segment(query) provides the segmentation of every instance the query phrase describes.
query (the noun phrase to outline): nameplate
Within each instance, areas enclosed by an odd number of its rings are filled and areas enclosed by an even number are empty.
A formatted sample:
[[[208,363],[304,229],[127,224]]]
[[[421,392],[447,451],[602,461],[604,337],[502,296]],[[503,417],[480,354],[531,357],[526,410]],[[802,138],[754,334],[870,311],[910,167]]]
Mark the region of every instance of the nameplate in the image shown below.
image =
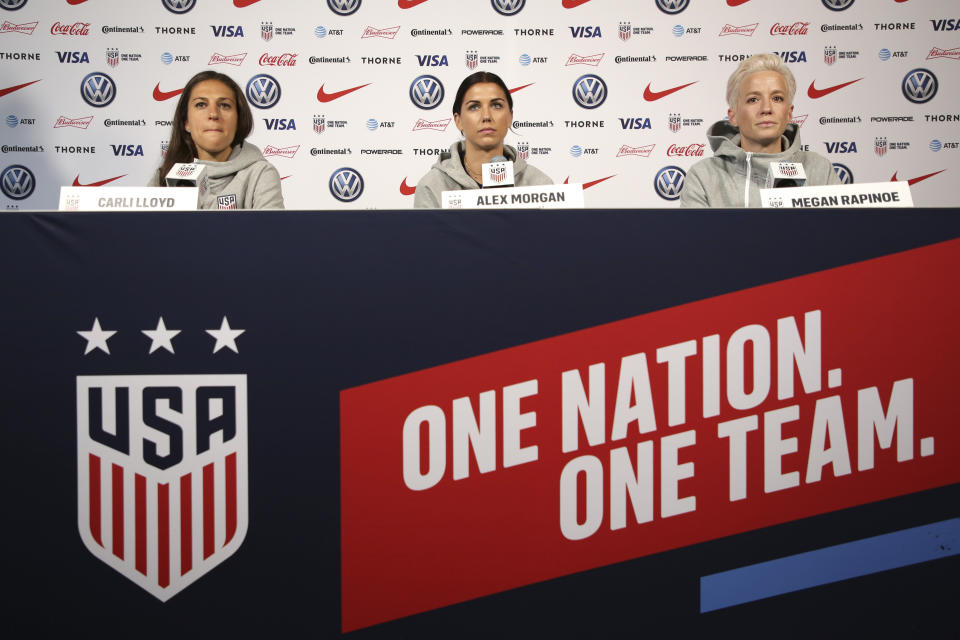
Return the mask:
[[[909,184],[905,181],[885,182],[839,185],[792,187],[760,190],[761,206],[767,208],[862,208],[899,207],[914,207]]]
[[[199,189],[195,187],[84,187],[62,186],[60,192],[59,211],[190,211],[197,210]]]
[[[584,208],[582,184],[559,184],[553,185],[446,191],[442,192],[442,209],[506,209],[529,208]]]

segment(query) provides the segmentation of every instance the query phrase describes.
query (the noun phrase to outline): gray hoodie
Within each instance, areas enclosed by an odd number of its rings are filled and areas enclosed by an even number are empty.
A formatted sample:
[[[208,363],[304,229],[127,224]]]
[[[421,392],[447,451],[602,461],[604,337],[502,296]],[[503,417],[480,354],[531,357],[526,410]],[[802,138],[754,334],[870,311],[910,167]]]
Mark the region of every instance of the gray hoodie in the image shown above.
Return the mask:
[[[782,137],[784,152],[773,154],[745,152],[740,146],[740,130],[725,119],[711,126],[706,134],[715,156],[699,161],[690,168],[685,178],[680,200],[683,207],[710,207],[715,208],[760,207],[759,190],[764,187],[770,162],[797,162],[803,165],[806,176],[806,185],[815,186],[841,183],[829,160],[815,153],[801,150],[798,126],[789,123]]]
[[[479,189],[480,185],[468,175],[461,162],[460,155],[463,145],[463,141],[452,144],[448,152],[441,153],[440,159],[432,166],[429,172],[420,179],[417,184],[414,203],[414,208],[440,208],[442,203],[442,192],[452,190]],[[515,148],[504,144],[504,155],[514,163],[515,186],[553,185],[553,181],[544,173],[518,157]]]
[[[284,205],[279,174],[275,167],[264,158],[259,148],[251,143],[246,141],[232,148],[231,156],[224,162],[197,160],[193,161],[207,166],[207,192],[199,198],[198,209],[284,209]],[[148,186],[159,186],[165,183],[160,180],[159,170],[153,174]]]

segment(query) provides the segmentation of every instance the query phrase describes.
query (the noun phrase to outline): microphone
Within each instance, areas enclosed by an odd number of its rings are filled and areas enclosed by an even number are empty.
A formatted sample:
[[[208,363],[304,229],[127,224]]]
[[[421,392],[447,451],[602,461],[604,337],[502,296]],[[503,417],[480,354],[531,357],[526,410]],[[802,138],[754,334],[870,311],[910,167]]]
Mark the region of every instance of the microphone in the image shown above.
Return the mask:
[[[198,187],[200,198],[206,193],[207,185],[206,166],[198,163],[175,163],[166,176],[165,180],[168,187]]]
[[[797,187],[804,186],[806,181],[806,177],[804,169],[801,163],[791,162],[776,162],[769,165],[766,180],[766,188],[774,188]]]
[[[511,187],[515,185],[514,170],[514,163],[501,155],[493,157],[489,163],[485,163],[481,165],[482,175],[482,188],[490,188]]]

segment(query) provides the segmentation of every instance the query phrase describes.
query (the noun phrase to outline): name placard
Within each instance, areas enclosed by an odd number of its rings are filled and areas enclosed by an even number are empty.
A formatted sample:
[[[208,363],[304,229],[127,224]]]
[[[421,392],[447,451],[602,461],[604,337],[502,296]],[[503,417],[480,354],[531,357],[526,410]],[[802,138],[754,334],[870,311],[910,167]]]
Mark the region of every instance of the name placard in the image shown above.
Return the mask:
[[[197,210],[199,187],[84,187],[62,186],[60,192],[59,211],[188,211]]]
[[[794,187],[760,190],[761,206],[767,208],[847,208],[914,207],[908,182],[903,181],[856,184]]]
[[[583,190],[581,184],[559,184],[552,185],[447,191],[442,192],[442,209],[506,209],[529,208],[584,208]]]

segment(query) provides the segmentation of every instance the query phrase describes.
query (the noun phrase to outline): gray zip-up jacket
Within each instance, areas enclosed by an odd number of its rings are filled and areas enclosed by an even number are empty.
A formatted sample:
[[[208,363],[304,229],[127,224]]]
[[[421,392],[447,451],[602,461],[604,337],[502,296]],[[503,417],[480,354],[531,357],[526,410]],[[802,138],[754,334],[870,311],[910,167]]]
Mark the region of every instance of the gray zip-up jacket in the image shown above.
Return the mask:
[[[812,186],[842,184],[829,160],[815,153],[800,150],[799,126],[789,123],[782,137],[784,151],[776,154],[754,153],[744,151],[740,146],[740,130],[725,119],[712,125],[706,134],[715,156],[698,161],[687,171],[680,199],[683,207],[739,208],[760,206],[760,189],[764,187],[770,162],[797,162],[803,165],[806,176],[806,185]]]
[[[455,142],[447,152],[442,153],[440,158],[432,167],[429,172],[418,181],[414,201],[414,208],[440,208],[442,204],[442,192],[452,190],[479,189],[480,185],[470,177],[464,168],[460,158],[463,142]],[[515,186],[553,185],[553,181],[541,171],[517,157],[516,149],[508,145],[504,145],[504,156],[514,163]]]
[[[193,161],[207,166],[207,192],[200,197],[198,209],[284,209],[280,177],[275,167],[264,158],[259,148],[248,141],[234,147],[229,158],[223,162],[200,160]],[[161,178],[157,170],[147,186],[160,186],[166,183]]]

